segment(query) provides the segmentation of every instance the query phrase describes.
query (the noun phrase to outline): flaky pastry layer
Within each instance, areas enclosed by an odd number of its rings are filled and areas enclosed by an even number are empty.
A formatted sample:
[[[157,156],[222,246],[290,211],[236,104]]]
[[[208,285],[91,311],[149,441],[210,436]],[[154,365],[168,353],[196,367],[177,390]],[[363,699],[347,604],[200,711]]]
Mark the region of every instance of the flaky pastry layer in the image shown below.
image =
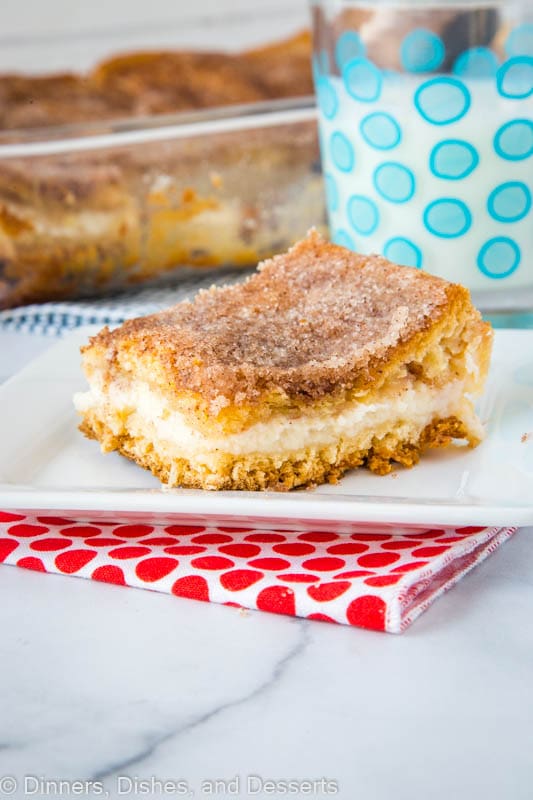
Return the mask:
[[[257,273],[242,284],[214,288],[199,293],[193,302],[183,302],[155,315],[128,321],[112,332],[105,328],[83,349],[84,368],[91,384],[104,391],[115,381],[136,380],[163,394],[170,409],[176,408],[202,428],[237,431],[276,413],[297,414],[311,402],[319,402],[331,414],[349,400],[364,397],[407,375],[421,375],[426,382],[441,386],[448,378],[446,370],[464,373],[467,353],[475,353],[486,367],[492,332],[471,303],[467,289],[408,267],[399,267],[379,256],[362,256],[327,242],[314,231],[307,238],[285,253],[261,264]]]

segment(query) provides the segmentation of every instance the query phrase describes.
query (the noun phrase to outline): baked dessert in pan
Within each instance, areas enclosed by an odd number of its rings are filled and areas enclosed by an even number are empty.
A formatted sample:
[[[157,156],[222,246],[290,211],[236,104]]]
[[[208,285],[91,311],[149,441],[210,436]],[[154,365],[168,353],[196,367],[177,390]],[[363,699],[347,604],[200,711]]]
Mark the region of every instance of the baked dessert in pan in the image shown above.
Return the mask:
[[[0,238],[0,308],[33,302],[98,295],[137,284],[174,278],[189,268],[215,269],[226,266],[252,267],[260,260],[286,248],[312,225],[326,223],[315,121],[269,126],[210,135],[207,127],[203,135],[119,147],[112,144],[102,150],[88,149],[45,156],[1,159],[2,142],[26,141],[31,134],[41,138],[87,135],[91,132],[112,133],[116,120],[144,119],[148,129],[157,115],[269,100],[312,93],[309,34],[304,33],[283,42],[239,54],[167,52],[132,53],[111,58],[84,76],[71,74],[41,77],[0,75]],[[75,128],[56,128],[73,123]]]
[[[116,450],[150,470],[166,485],[213,489],[286,489],[337,481],[347,470],[364,465],[379,475],[389,472],[395,463],[411,467],[428,448],[445,447],[457,439],[473,447],[483,439],[483,429],[473,409],[474,398],[481,392],[488,369],[492,338],[491,329],[471,303],[467,289],[410,268],[397,266],[380,256],[363,256],[328,243],[313,231],[289,251],[263,263],[245,283],[200,292],[193,302],[184,302],[152,316],[128,321],[113,332],[105,328],[83,348],[83,366],[91,389],[75,397],[84,435],[99,441],[103,451]]]
[[[313,94],[310,60],[311,46],[309,31],[304,31],[287,39],[240,53],[164,51],[143,51],[120,54],[106,59],[86,74],[64,73],[45,75],[0,74],[0,131],[32,129],[100,120],[115,120],[243,103],[250,103]]]

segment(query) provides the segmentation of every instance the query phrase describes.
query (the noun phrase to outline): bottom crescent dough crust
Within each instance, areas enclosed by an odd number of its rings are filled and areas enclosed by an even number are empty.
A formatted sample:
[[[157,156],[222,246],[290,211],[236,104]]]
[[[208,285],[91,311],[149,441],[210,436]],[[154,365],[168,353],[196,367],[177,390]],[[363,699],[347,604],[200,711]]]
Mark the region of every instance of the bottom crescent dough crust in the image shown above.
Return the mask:
[[[430,448],[445,447],[454,439],[468,439],[469,432],[462,421],[453,416],[431,422],[416,436],[404,438],[392,430],[381,439],[376,439],[367,449],[359,449],[356,439],[340,442],[336,445],[312,449],[305,449],[282,456],[257,455],[237,456],[227,453],[219,453],[217,471],[211,471],[203,464],[180,458],[169,458],[164,449],[158,449],[151,440],[141,436],[134,437],[126,433],[116,436],[105,423],[89,415],[79,428],[89,438],[96,438],[101,442],[104,451],[117,451],[149,470],[165,485],[217,490],[287,490],[303,486],[312,486],[327,482],[336,484],[346,471],[365,465],[377,474],[384,475],[391,471],[394,462],[409,468],[415,465],[423,452]]]

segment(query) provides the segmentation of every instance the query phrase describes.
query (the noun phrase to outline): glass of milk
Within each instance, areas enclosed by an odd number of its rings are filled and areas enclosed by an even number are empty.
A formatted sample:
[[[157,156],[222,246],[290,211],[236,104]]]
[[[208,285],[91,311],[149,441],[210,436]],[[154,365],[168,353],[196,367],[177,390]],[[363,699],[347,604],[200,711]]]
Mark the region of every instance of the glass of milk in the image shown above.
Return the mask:
[[[363,253],[381,253],[394,262],[419,268],[470,287],[475,301],[486,311],[533,311],[533,0],[467,0],[459,1],[403,0],[312,0],[314,42],[313,67],[319,114],[319,128],[331,237],[335,242]]]

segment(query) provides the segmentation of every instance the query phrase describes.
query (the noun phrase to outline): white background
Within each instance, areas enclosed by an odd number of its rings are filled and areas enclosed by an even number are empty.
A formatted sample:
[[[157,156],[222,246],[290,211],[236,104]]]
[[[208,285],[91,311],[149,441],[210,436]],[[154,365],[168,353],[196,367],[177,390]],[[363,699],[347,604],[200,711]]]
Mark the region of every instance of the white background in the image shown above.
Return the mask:
[[[229,50],[259,44],[296,31],[308,24],[308,10],[306,0],[176,0],[51,0],[0,0],[0,69],[30,69],[41,72],[53,69],[85,68],[109,53],[134,48],[180,47],[186,46]]]

